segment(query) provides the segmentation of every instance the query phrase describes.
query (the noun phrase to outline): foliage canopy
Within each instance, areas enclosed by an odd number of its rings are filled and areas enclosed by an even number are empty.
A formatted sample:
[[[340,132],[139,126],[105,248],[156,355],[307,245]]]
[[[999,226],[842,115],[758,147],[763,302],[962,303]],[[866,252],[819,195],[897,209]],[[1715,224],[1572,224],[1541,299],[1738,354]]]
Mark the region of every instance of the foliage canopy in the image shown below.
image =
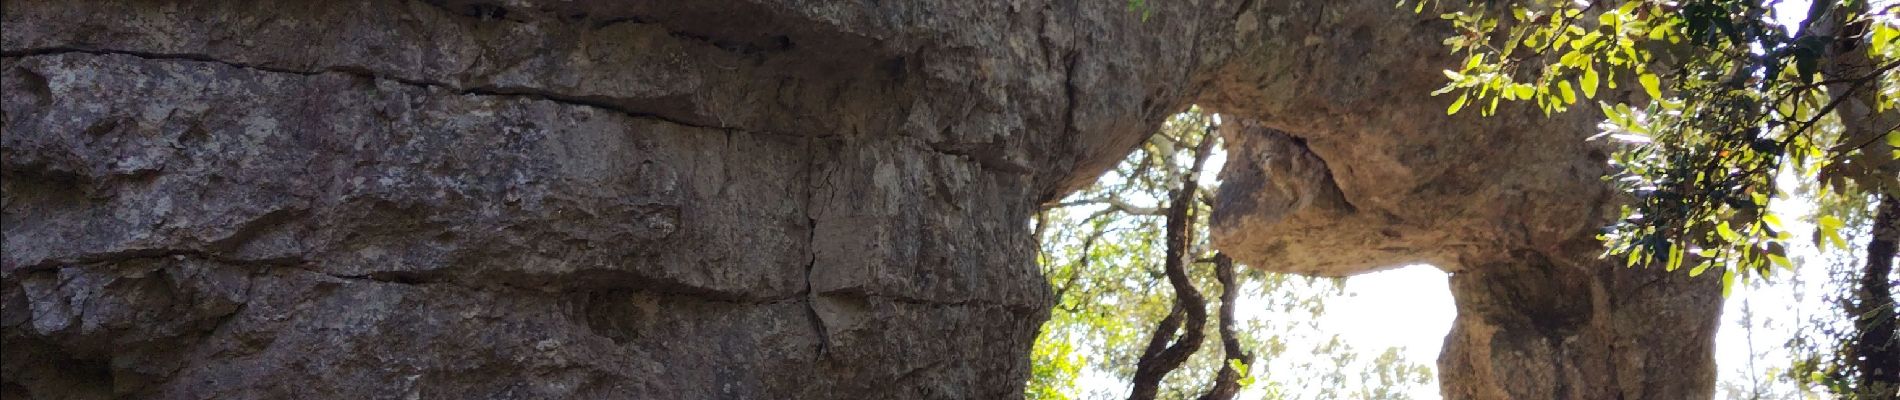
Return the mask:
[[[1790,29],[1772,2],[1725,0],[1664,1],[1658,0],[1614,1],[1531,0],[1454,4],[1423,1],[1412,4],[1421,13],[1434,4],[1457,29],[1444,43],[1465,57],[1463,63],[1445,71],[1449,82],[1434,95],[1456,95],[1447,113],[1475,108],[1484,115],[1494,113],[1500,102],[1530,102],[1550,114],[1584,105],[1601,111],[1606,118],[1600,138],[1624,145],[1612,160],[1620,172],[1611,179],[1635,200],[1605,236],[1609,254],[1623,257],[1628,265],[1660,264],[1671,270],[1690,265],[1692,276],[1719,267],[1728,274],[1767,274],[1773,266],[1793,268],[1785,253],[1791,239],[1782,217],[1769,211],[1769,203],[1789,197],[1774,182],[1784,176],[1805,182],[1823,201],[1865,204],[1867,194],[1900,191],[1895,174],[1900,119],[1893,118],[1900,56],[1900,27],[1894,23],[1895,4],[1866,13],[1864,0],[1814,6],[1804,25]],[[1822,246],[1847,248],[1838,230],[1847,224],[1838,213],[1824,213],[1815,218]]]

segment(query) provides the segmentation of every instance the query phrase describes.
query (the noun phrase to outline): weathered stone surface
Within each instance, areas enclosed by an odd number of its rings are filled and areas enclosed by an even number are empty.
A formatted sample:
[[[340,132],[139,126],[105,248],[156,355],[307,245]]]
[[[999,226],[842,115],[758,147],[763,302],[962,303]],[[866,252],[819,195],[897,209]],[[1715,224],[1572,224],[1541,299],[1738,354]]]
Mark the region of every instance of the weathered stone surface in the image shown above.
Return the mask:
[[[1708,379],[1652,372],[1668,363],[1707,363],[1706,325],[1664,323],[1653,315],[1710,316],[1664,300],[1712,293],[1692,284],[1635,284],[1650,275],[1581,268],[1578,259],[1608,200],[1599,150],[1585,143],[1587,113],[1550,122],[1518,109],[1494,119],[1443,115],[1443,99],[1420,99],[1438,83],[1440,26],[1383,1],[1195,0],[1159,2],[1133,13],[1122,2],[428,1],[138,2],[6,0],[0,24],[0,177],[5,253],[0,259],[6,398],[394,398],[991,398],[1019,396],[1030,341],[1049,305],[1024,222],[1037,206],[1089,181],[1189,101],[1259,122],[1227,128],[1232,150],[1214,240],[1255,267],[1337,276],[1425,260],[1458,271],[1461,317],[1444,364],[1453,397],[1566,393],[1569,383],[1608,383],[1652,399],[1707,388]],[[1539,298],[1522,306],[1511,288],[1552,284],[1550,274],[1589,276],[1585,298]],[[1519,385],[1486,374],[1532,363],[1574,365]],[[1516,321],[1551,316],[1567,335],[1533,337]],[[1682,333],[1683,347],[1658,351],[1628,344]],[[1595,359],[1572,352],[1599,342],[1622,347]],[[1567,272],[1509,273],[1545,263],[1572,266]]]
[[[1385,2],[1366,0],[1330,2],[1269,2],[1256,24],[1262,45],[1246,49],[1213,80],[1206,104],[1228,113],[1251,117],[1292,141],[1258,138],[1236,124],[1223,130],[1223,136],[1242,150],[1224,173],[1239,176],[1284,160],[1269,160],[1276,156],[1317,158],[1327,173],[1273,184],[1292,189],[1255,191],[1245,187],[1222,188],[1222,198],[1229,206],[1216,209],[1212,240],[1225,252],[1258,267],[1337,277],[1413,263],[1430,263],[1456,269],[1462,257],[1494,254],[1502,248],[1558,252],[1592,236],[1612,207],[1609,187],[1598,180],[1607,170],[1603,143],[1583,140],[1594,133],[1595,111],[1587,110],[1547,117],[1533,107],[1506,103],[1493,118],[1479,117],[1475,111],[1445,115],[1452,98],[1426,96],[1445,82],[1441,69],[1456,62],[1441,42],[1451,29],[1434,15],[1415,15]],[[1324,199],[1299,199],[1286,195],[1339,192]],[[1297,203],[1303,207],[1273,206]]]
[[[1711,396],[1715,374],[1711,357],[1721,301],[1718,282],[1710,278],[1693,279],[1680,272],[1624,268],[1612,261],[1597,260],[1589,246],[1578,244],[1550,253],[1522,248],[1520,243],[1459,247],[1452,262],[1433,260],[1441,268],[1453,272],[1451,284],[1459,315],[1440,355],[1440,381],[1446,398],[1471,399],[1623,398],[1628,399],[1705,398]],[[1369,216],[1348,202],[1330,172],[1328,161],[1317,156],[1299,138],[1245,121],[1226,127],[1230,156],[1216,208],[1215,224],[1269,224],[1268,232],[1239,232],[1238,245],[1250,246],[1267,237],[1270,254],[1253,253],[1256,267],[1308,274],[1339,274],[1300,263],[1296,253],[1321,255],[1340,264],[1369,269],[1391,266],[1394,260],[1417,260],[1416,249],[1465,238],[1448,235],[1403,237],[1405,244],[1381,246],[1381,240],[1398,240],[1392,220]],[[1491,215],[1500,224],[1529,214]]]
[[[993,398],[1019,395],[1029,342],[1049,303],[1024,223],[1039,202],[1093,177],[1151,131],[1188,90],[1198,18],[1215,15],[1216,4],[1161,10],[1144,23],[1120,4],[929,2],[878,5],[787,2],[438,1],[86,2],[10,0],[4,4],[4,206],[5,390],[7,397],[254,397],[717,398],[862,397]]]
[[[1625,269],[1612,262],[1553,260],[1535,252],[1521,252],[1466,266],[1466,271],[1452,274],[1452,290],[1459,313],[1439,359],[1441,386],[1447,398],[1476,399],[1683,399],[1712,397],[1716,372],[1712,357],[1721,304],[1719,281],[1707,278],[1697,279],[1659,269]]]
[[[1215,246],[1256,268],[1338,277],[1415,263],[1430,263],[1450,273],[1459,312],[1440,359],[1440,384],[1447,399],[1707,399],[1713,391],[1713,336],[1720,309],[1719,289],[1712,275],[1697,279],[1658,270],[1624,268],[1596,259],[1601,247],[1593,238],[1614,214],[1613,190],[1599,178],[1609,171],[1604,144],[1589,142],[1598,112],[1587,108],[1551,117],[1523,104],[1502,105],[1494,117],[1482,118],[1472,111],[1446,116],[1450,98],[1423,98],[1444,81],[1439,69],[1454,62],[1439,40],[1451,31],[1434,17],[1391,10],[1390,1],[1268,2],[1256,24],[1242,16],[1240,33],[1257,26],[1263,45],[1243,48],[1237,58],[1254,62],[1229,64],[1214,78],[1206,105],[1252,119],[1222,127],[1230,151],[1212,220]],[[1631,96],[1626,90],[1601,95]]]

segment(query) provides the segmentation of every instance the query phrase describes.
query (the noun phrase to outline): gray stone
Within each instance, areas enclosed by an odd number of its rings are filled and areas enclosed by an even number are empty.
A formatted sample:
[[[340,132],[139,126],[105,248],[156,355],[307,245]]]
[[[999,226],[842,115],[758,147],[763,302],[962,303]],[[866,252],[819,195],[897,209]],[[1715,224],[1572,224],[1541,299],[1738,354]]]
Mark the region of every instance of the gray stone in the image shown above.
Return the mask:
[[[1574,382],[1611,383],[1643,399],[1707,392],[1709,379],[1654,368],[1707,362],[1707,324],[1667,324],[1650,314],[1711,319],[1704,284],[1631,285],[1643,274],[1583,268],[1589,235],[1614,200],[1600,182],[1602,150],[1584,143],[1589,113],[1549,120],[1522,109],[1494,119],[1443,115],[1444,99],[1422,97],[1439,83],[1442,26],[1390,6],[1390,1],[1182,0],[1131,12],[1123,2],[983,1],[857,2],[379,1],[140,2],[6,0],[0,24],[0,196],[5,253],[0,259],[4,394],[8,398],[992,398],[1020,396],[1031,341],[1051,302],[1025,223],[1038,206],[1092,181],[1174,112],[1193,102],[1255,122],[1226,129],[1232,155],[1214,226],[1216,244],[1257,268],[1339,276],[1426,260],[1455,271],[1462,313],[1444,364],[1452,396],[1545,395]],[[1508,288],[1589,275],[1587,300],[1541,298],[1517,307]],[[1531,363],[1577,364],[1519,387],[1483,374]],[[1575,350],[1680,335],[1680,348],[1613,347],[1614,369]],[[1563,327],[1555,342],[1500,342],[1495,331],[1518,341],[1522,318]],[[1571,266],[1561,272],[1509,273],[1542,264]],[[1524,357],[1467,350],[1488,344]]]
[[[1472,106],[1457,115],[1445,115],[1451,96],[1425,97],[1445,81],[1440,70],[1457,62],[1439,41],[1452,31],[1434,16],[1393,10],[1389,1],[1266,2],[1256,25],[1243,14],[1242,26],[1258,26],[1263,45],[1243,49],[1238,58],[1252,62],[1228,66],[1215,80],[1205,103],[1247,118],[1221,129],[1230,149],[1212,219],[1212,242],[1237,260],[1257,268],[1324,276],[1343,276],[1425,262],[1449,272],[1459,313],[1438,362],[1442,393],[1450,399],[1686,399],[1713,396],[1713,338],[1722,306],[1715,274],[1694,278],[1656,268],[1625,269],[1613,260],[1600,260],[1596,234],[1614,218],[1619,199],[1602,177],[1608,172],[1606,144],[1588,141],[1600,112],[1587,103],[1567,114],[1548,116],[1525,103],[1500,105],[1495,116],[1481,118]],[[1634,95],[1626,89],[1598,93],[1616,99]]]
[[[1188,82],[1191,22],[1218,9],[1212,6],[1163,10],[1146,22],[1117,4],[959,2],[864,5],[789,2],[438,1],[84,2],[7,0],[3,34],[4,263],[6,396],[35,398],[142,397],[814,398],[857,397],[993,398],[1019,396],[1029,344],[1051,301],[1034,263],[1025,221],[1038,203],[1091,180],[1179,107]]]

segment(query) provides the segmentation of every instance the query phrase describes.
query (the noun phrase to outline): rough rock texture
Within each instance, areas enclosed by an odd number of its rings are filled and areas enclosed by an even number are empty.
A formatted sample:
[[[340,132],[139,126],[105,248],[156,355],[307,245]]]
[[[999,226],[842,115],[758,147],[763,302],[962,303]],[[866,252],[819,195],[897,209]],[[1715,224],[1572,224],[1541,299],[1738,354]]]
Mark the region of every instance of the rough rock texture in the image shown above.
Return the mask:
[[[1711,313],[1697,313],[1706,288],[1575,263],[1609,195],[1596,181],[1601,157],[1581,142],[1585,119],[1444,117],[1442,99],[1422,99],[1437,83],[1440,25],[1391,7],[1389,0],[1160,0],[1135,13],[1122,2],[996,1],[835,2],[803,1],[86,1],[4,0],[0,24],[0,195],[5,254],[0,260],[0,394],[8,398],[561,398],[994,398],[1019,396],[1031,339],[1049,304],[1024,221],[1039,205],[1091,180],[1176,110],[1194,101],[1287,133],[1231,128],[1230,188],[1222,188],[1215,240],[1256,267],[1338,276],[1423,260],[1456,270],[1461,316],[1443,364],[1452,397],[1570,393],[1587,383],[1655,399],[1708,390],[1710,378],[1648,371],[1706,368]],[[1582,297],[1520,299],[1555,280]],[[1649,337],[1675,337],[1683,347],[1651,350]],[[1670,314],[1709,318],[1709,325],[1656,319]]]
[[[4,265],[4,392],[6,398],[309,398],[786,398],[990,398],[1019,396],[1031,339],[1050,302],[1024,223],[1040,201],[1092,177],[1152,130],[1185,91],[1196,24],[1180,23],[1214,7],[1160,10],[1145,23],[1120,5],[940,1],[894,4],[565,1],[455,2],[434,1],[90,2],[9,0],[4,3]]]
[[[1693,279],[1680,272],[1633,269],[1597,260],[1570,261],[1529,251],[1519,251],[1472,263],[1451,276],[1452,291],[1459,313],[1438,361],[1442,392],[1449,399],[1711,399],[1716,373],[1712,357],[1721,304],[1719,281],[1709,278]]]
[[[1336,277],[1419,262],[1455,267],[1463,256],[1493,254],[1499,249],[1522,248],[1557,253],[1569,247],[1593,247],[1595,243],[1577,243],[1592,236],[1612,207],[1611,190],[1598,179],[1607,171],[1607,148],[1587,141],[1600,114],[1588,109],[1549,117],[1523,104],[1504,104],[1496,117],[1484,118],[1473,112],[1445,115],[1450,98],[1426,96],[1445,82],[1441,70],[1457,62],[1441,42],[1451,29],[1434,15],[1415,15],[1375,0],[1335,2],[1286,2],[1257,12],[1267,14],[1257,36],[1298,40],[1267,41],[1242,53],[1216,76],[1205,103],[1217,109],[1255,118],[1258,126],[1280,132],[1256,135],[1239,123],[1222,130],[1232,152],[1253,162],[1229,163],[1215,216],[1213,241],[1224,251],[1254,266]]]
[[[1713,337],[1720,310],[1719,286],[1712,275],[1697,279],[1654,269],[1628,269],[1596,259],[1601,247],[1593,237],[1615,214],[1613,190],[1598,178],[1608,172],[1603,144],[1587,142],[1599,112],[1586,108],[1550,118],[1524,104],[1503,105],[1496,116],[1483,118],[1470,111],[1447,117],[1449,98],[1421,96],[1443,84],[1440,69],[1455,62],[1439,42],[1450,30],[1433,16],[1394,11],[1388,1],[1282,2],[1259,12],[1305,18],[1266,18],[1259,26],[1265,37],[1296,38],[1243,49],[1238,58],[1255,62],[1224,65],[1205,103],[1255,119],[1222,127],[1230,151],[1213,216],[1213,242],[1225,252],[1256,268],[1338,277],[1415,263],[1430,263],[1449,272],[1459,313],[1440,358],[1440,384],[1447,399],[1682,399],[1711,397],[1714,378]],[[1635,96],[1613,90],[1608,96]]]

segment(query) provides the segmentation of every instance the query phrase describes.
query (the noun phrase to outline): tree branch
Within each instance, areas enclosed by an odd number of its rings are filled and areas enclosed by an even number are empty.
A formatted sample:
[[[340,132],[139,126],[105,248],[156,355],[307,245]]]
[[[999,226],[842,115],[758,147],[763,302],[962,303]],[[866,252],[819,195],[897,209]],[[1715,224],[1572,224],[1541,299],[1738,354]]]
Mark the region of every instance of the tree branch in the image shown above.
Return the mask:
[[[1098,198],[1057,203],[1047,208],[1061,208],[1091,205],[1107,205],[1109,210],[1118,211],[1129,215],[1158,216],[1164,215],[1164,210],[1154,207],[1144,207],[1132,204],[1116,196],[1110,195]]]
[[[1892,273],[1900,240],[1900,199],[1882,193],[1871,231],[1872,235],[1866,247],[1866,264],[1859,278],[1853,301],[1847,307],[1854,319],[1853,323],[1858,334],[1851,337],[1851,353],[1848,359],[1853,360],[1856,388],[1866,398],[1879,398],[1891,395],[1900,389],[1900,336],[1900,322],[1896,321],[1897,313],[1892,283],[1887,279]]]
[[[1207,393],[1200,397],[1200,400],[1231,400],[1238,392],[1241,387],[1239,383],[1240,373],[1233,367],[1236,363],[1246,365],[1252,365],[1252,356],[1244,351],[1236,332],[1235,309],[1240,288],[1236,281],[1236,271],[1232,260],[1222,252],[1213,256],[1217,280],[1222,287],[1219,321],[1219,330],[1224,354],[1222,366],[1216,377],[1214,384]]]
[[[1187,173],[1180,176],[1180,189],[1174,191],[1169,202],[1165,224],[1166,233],[1165,270],[1168,280],[1176,294],[1173,311],[1158,326],[1138,362],[1130,395],[1130,400],[1153,400],[1157,394],[1161,380],[1169,373],[1176,369],[1198,350],[1203,340],[1206,316],[1205,299],[1195,288],[1187,273],[1188,250],[1195,221],[1191,213],[1199,186],[1195,179],[1210,154],[1215,137],[1210,126],[1197,147],[1194,160]],[[1175,338],[1177,329],[1181,335]]]

